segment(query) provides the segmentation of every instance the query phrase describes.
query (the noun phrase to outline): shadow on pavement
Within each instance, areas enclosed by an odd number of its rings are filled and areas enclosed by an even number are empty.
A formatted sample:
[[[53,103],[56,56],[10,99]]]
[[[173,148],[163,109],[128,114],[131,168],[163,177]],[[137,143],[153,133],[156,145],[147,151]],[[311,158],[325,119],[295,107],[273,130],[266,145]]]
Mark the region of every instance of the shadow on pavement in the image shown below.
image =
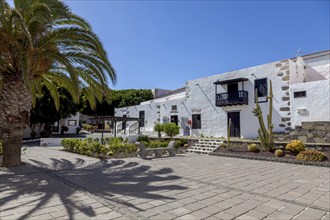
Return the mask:
[[[146,199],[146,201],[159,200],[173,200],[174,198],[168,196],[160,195],[159,192],[175,190],[183,190],[187,188],[172,184],[171,181],[180,179],[181,177],[175,175],[171,175],[173,169],[167,168],[152,170],[150,166],[142,165],[137,162],[131,162],[123,160],[101,160],[83,167],[80,166],[85,163],[85,159],[77,158],[73,164],[70,160],[62,159],[50,158],[51,164],[45,164],[37,160],[29,159],[40,168],[34,172],[18,172],[17,168],[9,168],[10,174],[0,177],[0,191],[1,199],[0,203],[1,211],[7,211],[12,209],[25,211],[25,214],[21,215],[19,219],[24,219],[32,215],[36,210],[48,207],[52,203],[57,203],[58,207],[63,206],[68,215],[69,219],[72,219],[74,214],[78,211],[90,217],[97,216],[91,203],[86,205],[86,203],[75,200],[79,188],[87,191],[110,202],[114,202],[127,207],[133,207],[139,210],[131,201],[135,199]],[[61,168],[61,170],[54,170],[54,168]]]

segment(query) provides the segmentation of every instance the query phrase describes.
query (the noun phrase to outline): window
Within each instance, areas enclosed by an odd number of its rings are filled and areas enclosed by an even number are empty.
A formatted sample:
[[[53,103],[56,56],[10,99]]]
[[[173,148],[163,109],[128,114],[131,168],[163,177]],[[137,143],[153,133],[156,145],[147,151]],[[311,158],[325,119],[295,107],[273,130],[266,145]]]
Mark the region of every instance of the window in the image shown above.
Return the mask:
[[[169,123],[169,118],[166,116],[164,116],[163,119],[163,124]]]
[[[255,89],[257,89],[258,95],[258,97],[267,97],[267,92],[268,94],[267,87],[267,78],[262,78],[264,79],[256,79],[255,82]]]
[[[75,120],[68,120],[68,126],[76,126],[77,125],[77,121]]]
[[[192,117],[192,129],[201,129],[201,114],[193,114]]]
[[[145,111],[139,111],[139,120],[140,118],[139,123],[139,127],[144,127],[145,125]]]
[[[177,105],[172,105],[172,111],[177,111]]]
[[[294,98],[305,97],[306,97],[306,91],[296,91],[298,92],[294,92]]]

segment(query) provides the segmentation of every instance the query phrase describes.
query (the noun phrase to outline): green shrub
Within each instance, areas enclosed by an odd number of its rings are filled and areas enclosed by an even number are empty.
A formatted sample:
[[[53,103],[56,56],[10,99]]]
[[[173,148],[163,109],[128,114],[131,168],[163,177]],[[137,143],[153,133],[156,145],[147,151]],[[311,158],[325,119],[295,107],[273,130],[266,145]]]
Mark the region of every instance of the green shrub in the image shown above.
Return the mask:
[[[304,150],[306,151],[301,151],[296,157],[297,160],[306,161],[323,161],[327,159],[327,156],[323,152],[315,150]]]
[[[144,143],[146,147],[151,148],[160,148],[167,147],[168,143],[167,141],[152,141],[150,142],[142,142]]]
[[[61,143],[65,151],[73,152],[81,154],[90,156],[94,156],[94,153],[101,154],[99,153],[107,154],[116,155],[120,153],[128,154],[136,151],[137,149],[138,148],[134,145],[136,144],[122,143],[123,139],[121,138],[113,138],[109,139],[110,144],[108,148],[104,145],[99,142],[98,143],[99,139],[97,140],[91,138],[87,138],[83,140],[79,139],[70,138],[66,138],[61,141]]]
[[[92,143],[93,142],[93,138],[90,137],[85,139],[88,143]]]
[[[102,147],[104,147],[101,143],[97,142],[93,142],[90,147],[91,151],[95,153],[100,154],[102,151]]]
[[[112,138],[107,137],[105,138],[104,139],[104,144],[109,144],[111,139]]]
[[[92,125],[86,124],[82,124],[83,129],[89,131],[92,129]]]
[[[189,144],[187,142],[185,145],[184,143],[184,148],[189,148]]]
[[[249,144],[248,147],[248,151],[251,152],[257,152],[260,150],[258,149],[256,144],[252,143],[253,144]]]
[[[98,138],[94,138],[93,141],[94,142],[100,143],[100,139]]]
[[[297,140],[293,140],[288,144],[286,146],[286,150],[294,153],[298,153],[305,150],[305,146],[302,141]]]
[[[150,142],[149,136],[145,135],[142,135],[138,137],[137,141],[140,142]]]
[[[185,139],[179,138],[181,139],[176,140],[176,144],[177,142],[176,147],[179,148],[177,147],[182,147],[186,144],[188,143],[186,139]]]
[[[282,150],[281,149],[277,149],[275,152],[275,156],[278,157],[282,157],[284,154]]]
[[[98,128],[98,127],[99,126],[95,125],[93,126],[92,127],[92,133],[96,131]]]
[[[166,134],[167,135],[171,138],[179,134],[179,126],[174,123],[166,123],[168,124],[164,124],[163,127],[164,131]]]
[[[81,141],[79,149],[79,152],[78,153],[85,155],[90,155],[91,151],[90,149],[90,145],[89,143],[85,141]]]
[[[81,143],[81,140],[80,139],[70,138],[64,138],[63,140],[62,138],[61,145],[62,145],[64,150],[67,151],[72,152],[76,152],[79,147]]]
[[[121,143],[125,140],[121,137],[114,137],[110,139],[109,143],[110,145],[115,144]]]
[[[129,154],[137,151],[137,146],[135,144],[131,143],[116,143],[109,146],[109,151],[110,151],[115,155],[116,155],[120,153]]]

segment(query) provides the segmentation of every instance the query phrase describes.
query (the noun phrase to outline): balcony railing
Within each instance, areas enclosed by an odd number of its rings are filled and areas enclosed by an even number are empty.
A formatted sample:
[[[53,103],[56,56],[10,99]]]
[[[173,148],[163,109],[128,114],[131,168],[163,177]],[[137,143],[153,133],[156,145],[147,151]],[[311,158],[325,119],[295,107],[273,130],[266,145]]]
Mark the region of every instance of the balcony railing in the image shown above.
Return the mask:
[[[239,91],[236,91],[224,93],[216,94],[216,106],[222,106],[241,105],[248,105],[248,92],[243,90]]]

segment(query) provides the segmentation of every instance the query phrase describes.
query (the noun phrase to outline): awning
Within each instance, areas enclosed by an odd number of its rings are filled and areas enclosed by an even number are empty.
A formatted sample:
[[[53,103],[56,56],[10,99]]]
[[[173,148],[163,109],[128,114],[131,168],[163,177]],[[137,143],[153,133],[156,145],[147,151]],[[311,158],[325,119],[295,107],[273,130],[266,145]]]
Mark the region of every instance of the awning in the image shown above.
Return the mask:
[[[214,84],[219,85],[234,83],[239,82],[248,81],[248,78],[235,78],[237,79],[222,80],[223,81],[218,80],[215,82],[214,83]]]

